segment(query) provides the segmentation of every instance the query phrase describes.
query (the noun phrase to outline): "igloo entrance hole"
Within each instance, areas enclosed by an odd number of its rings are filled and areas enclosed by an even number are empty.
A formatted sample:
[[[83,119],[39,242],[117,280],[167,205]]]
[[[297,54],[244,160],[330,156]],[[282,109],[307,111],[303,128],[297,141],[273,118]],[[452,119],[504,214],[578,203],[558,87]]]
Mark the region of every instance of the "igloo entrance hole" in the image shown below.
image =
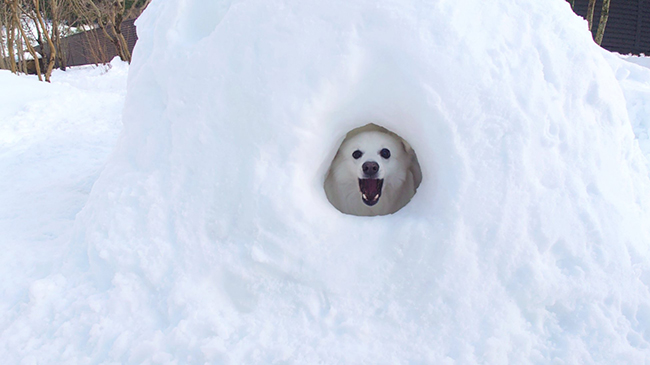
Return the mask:
[[[404,207],[413,197],[422,180],[421,169],[415,152],[409,143],[401,137],[385,128],[371,123],[354,129],[347,133],[336,154],[329,168],[325,179],[324,188],[328,199],[333,206],[343,213],[360,216],[371,216],[392,214]]]

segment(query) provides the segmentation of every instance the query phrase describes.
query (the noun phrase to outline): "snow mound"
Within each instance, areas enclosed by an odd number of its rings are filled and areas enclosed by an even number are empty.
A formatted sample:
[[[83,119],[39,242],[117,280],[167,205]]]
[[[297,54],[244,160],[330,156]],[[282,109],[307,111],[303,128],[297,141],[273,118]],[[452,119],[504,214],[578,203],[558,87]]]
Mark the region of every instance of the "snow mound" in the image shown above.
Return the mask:
[[[632,126],[640,147],[645,156],[650,167],[650,68],[650,58],[646,57],[630,56],[619,56],[609,55],[607,57],[622,88],[625,96],[628,112]]]
[[[570,363],[642,363],[650,354],[650,267],[648,259],[650,192],[649,175],[631,128],[622,91],[603,51],[592,42],[586,27],[564,0],[352,1],[162,1],[154,1],[138,21],[139,41],[130,71],[123,132],[117,148],[78,217],[70,257],[60,272],[37,282],[2,336],[8,360],[30,355],[51,362],[308,363],[517,363],[563,361]],[[377,123],[405,138],[417,152],[424,179],[412,201],[396,214],[376,218],[343,215],[327,202],[322,186],[328,166],[347,131],[369,123]]]

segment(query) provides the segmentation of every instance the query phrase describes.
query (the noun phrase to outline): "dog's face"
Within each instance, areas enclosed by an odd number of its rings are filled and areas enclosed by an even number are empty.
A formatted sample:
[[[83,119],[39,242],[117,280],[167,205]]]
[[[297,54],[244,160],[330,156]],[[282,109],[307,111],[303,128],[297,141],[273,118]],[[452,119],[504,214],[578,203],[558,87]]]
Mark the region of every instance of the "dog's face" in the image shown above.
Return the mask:
[[[370,131],[360,133],[344,142],[337,155],[336,174],[338,180],[345,179],[354,179],[358,186],[358,193],[364,204],[368,206],[373,206],[379,202],[383,190],[400,185],[405,180],[410,158],[401,140],[389,134],[378,131]]]

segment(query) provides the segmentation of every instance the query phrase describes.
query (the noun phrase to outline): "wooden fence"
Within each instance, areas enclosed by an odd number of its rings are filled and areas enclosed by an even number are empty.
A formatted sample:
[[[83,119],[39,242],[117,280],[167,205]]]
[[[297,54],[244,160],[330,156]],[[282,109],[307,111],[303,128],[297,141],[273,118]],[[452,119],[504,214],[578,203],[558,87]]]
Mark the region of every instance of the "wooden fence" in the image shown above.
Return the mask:
[[[66,61],[66,66],[75,66],[79,65],[104,63],[108,62],[118,55],[116,48],[110,40],[106,37],[101,29],[92,30],[76,34],[63,38],[61,42]],[[136,28],[134,23],[135,19],[131,19],[123,22],[121,26],[121,30],[128,44],[129,51],[132,52],[137,40]]]

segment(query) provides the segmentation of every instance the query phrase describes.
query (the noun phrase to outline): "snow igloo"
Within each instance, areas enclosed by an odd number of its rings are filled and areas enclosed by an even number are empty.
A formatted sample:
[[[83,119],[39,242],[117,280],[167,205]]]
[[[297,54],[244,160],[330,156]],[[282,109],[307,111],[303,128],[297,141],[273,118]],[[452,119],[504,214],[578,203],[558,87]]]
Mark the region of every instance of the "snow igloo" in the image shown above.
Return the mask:
[[[71,305],[57,316],[58,330],[47,331],[68,347],[49,358],[97,362],[352,363],[473,363],[580,362],[640,363],[650,355],[648,228],[650,192],[648,174],[631,130],[624,99],[603,50],[594,44],[585,24],[564,0],[403,0],[342,1],[268,0],[236,1],[154,0],[137,22],[139,38],[129,75],[123,133],[84,210],[77,217],[73,246],[63,271]],[[331,162],[347,131],[374,122],[399,135],[417,152],[423,179],[414,198],[396,214],[368,217],[341,214],[328,200],[323,186]]]

